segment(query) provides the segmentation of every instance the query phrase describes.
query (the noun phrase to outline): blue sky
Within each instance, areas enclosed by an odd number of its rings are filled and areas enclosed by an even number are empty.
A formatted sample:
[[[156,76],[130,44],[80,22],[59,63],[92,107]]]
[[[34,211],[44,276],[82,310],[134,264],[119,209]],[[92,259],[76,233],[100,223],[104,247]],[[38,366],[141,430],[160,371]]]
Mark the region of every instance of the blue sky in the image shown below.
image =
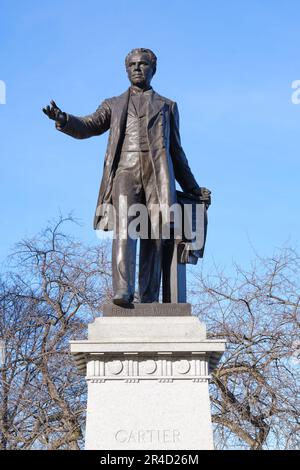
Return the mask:
[[[41,230],[49,220],[72,211],[82,221],[82,226],[71,229],[83,241],[97,243],[92,221],[102,170],[107,134],[88,140],[78,141],[55,131],[53,124],[40,111],[53,98],[64,111],[80,115],[91,113],[104,98],[120,94],[129,86],[124,68],[124,57],[133,47],[151,47],[158,57],[158,69],[152,85],[159,93],[177,101],[180,110],[182,143],[198,183],[212,189],[213,203],[209,213],[209,229],[205,263],[214,263],[227,267],[233,259],[246,264],[253,256],[253,248],[263,255],[271,254],[273,249],[284,244],[298,246],[299,222],[299,181],[300,105],[291,104],[292,81],[300,79],[299,60],[299,21],[300,5],[299,1],[259,0],[172,1],[70,0],[32,1],[2,0],[0,35],[1,58],[0,79],[6,83],[6,105],[0,105],[1,244],[0,261],[6,257],[14,243]]]

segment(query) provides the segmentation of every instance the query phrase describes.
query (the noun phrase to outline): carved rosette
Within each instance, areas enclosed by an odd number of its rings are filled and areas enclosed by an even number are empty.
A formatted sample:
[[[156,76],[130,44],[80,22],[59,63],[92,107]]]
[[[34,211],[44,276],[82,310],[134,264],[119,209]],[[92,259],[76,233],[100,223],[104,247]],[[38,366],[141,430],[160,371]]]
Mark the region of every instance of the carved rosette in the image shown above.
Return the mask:
[[[120,357],[90,356],[87,362],[87,374],[86,379],[89,381],[100,383],[110,380],[121,380],[130,383],[135,383],[144,380],[156,380],[160,382],[172,382],[178,380],[190,380],[196,382],[206,381],[209,379],[208,370],[208,358],[205,354],[195,356],[177,357],[172,355],[152,357],[133,355],[124,355]]]

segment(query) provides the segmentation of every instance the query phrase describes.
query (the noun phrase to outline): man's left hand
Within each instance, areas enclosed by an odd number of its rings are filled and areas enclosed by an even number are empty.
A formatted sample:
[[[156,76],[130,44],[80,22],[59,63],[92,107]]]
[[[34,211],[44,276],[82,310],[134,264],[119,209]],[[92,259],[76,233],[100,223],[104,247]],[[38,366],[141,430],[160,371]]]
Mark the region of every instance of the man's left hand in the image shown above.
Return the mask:
[[[208,189],[204,187],[199,187],[201,188],[195,188],[191,190],[190,191],[191,194],[198,197],[201,202],[205,203],[207,209],[211,203],[211,191]]]

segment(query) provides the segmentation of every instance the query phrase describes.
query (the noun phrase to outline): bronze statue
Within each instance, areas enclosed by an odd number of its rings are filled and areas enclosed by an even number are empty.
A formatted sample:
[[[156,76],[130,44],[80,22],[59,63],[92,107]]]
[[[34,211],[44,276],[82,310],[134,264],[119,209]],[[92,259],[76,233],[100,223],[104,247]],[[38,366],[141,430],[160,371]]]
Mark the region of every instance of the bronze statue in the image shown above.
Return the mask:
[[[192,173],[180,142],[178,109],[176,103],[156,93],[149,84],[155,73],[157,59],[154,53],[148,49],[140,48],[131,50],[125,60],[126,69],[131,85],[127,91],[119,96],[105,99],[93,114],[83,117],[78,117],[61,111],[53,100],[43,111],[49,118],[55,120],[57,129],[75,138],[81,139],[99,135],[109,130],[109,137],[94,223],[95,230],[100,224],[102,229],[107,229],[106,213],[99,209],[107,204],[112,203],[116,211],[117,220],[128,224],[130,220],[127,212],[123,213],[119,203],[119,195],[127,195],[128,206],[137,203],[145,204],[148,208],[151,204],[172,206],[176,201],[175,179],[177,180],[184,192],[197,196],[208,205],[210,204],[210,190],[199,187]],[[136,240],[129,237],[122,239],[118,237],[119,223],[116,223],[112,251],[112,259],[114,303],[123,306],[128,306],[133,300],[134,296],[136,256]],[[158,302],[161,276],[162,245],[164,241],[160,238],[154,238],[140,239],[139,281],[140,302],[145,303]]]

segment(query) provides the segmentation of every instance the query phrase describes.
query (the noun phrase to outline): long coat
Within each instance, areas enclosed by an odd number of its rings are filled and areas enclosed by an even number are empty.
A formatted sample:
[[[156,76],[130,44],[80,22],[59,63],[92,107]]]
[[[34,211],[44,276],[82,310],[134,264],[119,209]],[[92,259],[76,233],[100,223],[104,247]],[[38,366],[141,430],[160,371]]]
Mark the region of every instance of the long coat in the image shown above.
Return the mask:
[[[151,90],[151,95],[147,107],[147,127],[149,146],[155,183],[155,187],[150,189],[155,190],[160,205],[167,207],[176,202],[175,178],[184,191],[188,192],[194,188],[199,188],[190,168],[186,156],[181,146],[179,130],[179,117],[177,104]],[[94,113],[83,117],[77,117],[67,113],[67,123],[62,127],[57,124],[57,129],[75,138],[82,139],[98,135],[110,130],[104,164],[103,173],[94,220],[94,228],[96,229],[100,221],[102,229],[107,229],[107,221],[101,219],[108,216],[102,209],[107,204],[111,204],[113,181],[118,164],[123,139],[125,131],[128,104],[130,89],[121,95],[104,100]]]

